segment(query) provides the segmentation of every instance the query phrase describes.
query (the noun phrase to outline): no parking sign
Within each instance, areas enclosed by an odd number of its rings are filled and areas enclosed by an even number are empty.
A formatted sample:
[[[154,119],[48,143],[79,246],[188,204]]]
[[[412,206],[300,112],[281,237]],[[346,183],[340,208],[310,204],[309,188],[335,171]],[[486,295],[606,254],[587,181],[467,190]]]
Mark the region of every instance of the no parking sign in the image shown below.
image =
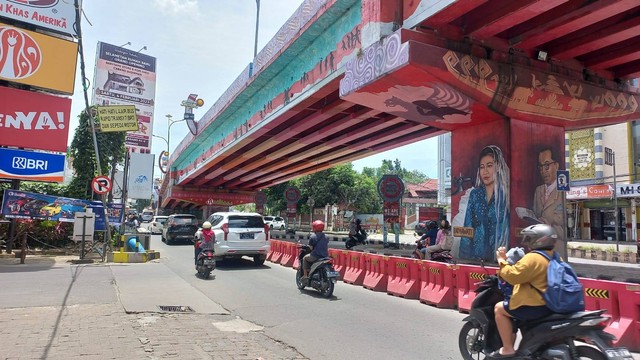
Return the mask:
[[[110,191],[112,187],[112,183],[110,179],[106,176],[96,176],[92,181],[92,188],[95,193],[101,195],[106,194]]]

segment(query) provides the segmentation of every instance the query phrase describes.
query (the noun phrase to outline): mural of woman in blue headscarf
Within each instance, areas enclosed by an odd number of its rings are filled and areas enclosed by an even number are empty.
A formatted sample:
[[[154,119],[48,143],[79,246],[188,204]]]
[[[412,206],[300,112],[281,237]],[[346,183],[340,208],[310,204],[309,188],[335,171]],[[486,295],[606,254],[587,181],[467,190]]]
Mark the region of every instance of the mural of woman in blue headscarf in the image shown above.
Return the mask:
[[[464,237],[460,239],[459,258],[480,259],[487,261],[495,261],[495,251],[500,246],[507,246],[509,238],[509,219],[510,213],[509,190],[510,178],[509,169],[505,161],[501,150],[498,146],[490,145],[482,149],[479,156],[479,165],[476,178],[475,186],[470,193],[464,220],[464,227],[470,227],[474,229],[473,238]]]

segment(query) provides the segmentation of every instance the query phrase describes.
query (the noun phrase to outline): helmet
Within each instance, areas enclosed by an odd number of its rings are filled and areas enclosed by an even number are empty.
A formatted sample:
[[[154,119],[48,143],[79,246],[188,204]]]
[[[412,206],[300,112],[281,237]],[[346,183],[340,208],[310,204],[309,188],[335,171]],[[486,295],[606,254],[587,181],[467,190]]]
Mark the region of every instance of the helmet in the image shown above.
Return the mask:
[[[320,220],[317,220],[312,223],[312,228],[313,232],[320,232],[324,230],[325,226],[324,222]]]
[[[212,225],[209,221],[205,221],[202,226],[203,229],[209,229],[213,226]]]
[[[361,224],[361,219],[357,219],[355,220],[356,224]]]
[[[523,237],[522,244],[527,246],[533,250],[551,250],[553,249],[558,238],[556,232],[552,226],[545,224],[536,224],[525,228],[520,232]]]

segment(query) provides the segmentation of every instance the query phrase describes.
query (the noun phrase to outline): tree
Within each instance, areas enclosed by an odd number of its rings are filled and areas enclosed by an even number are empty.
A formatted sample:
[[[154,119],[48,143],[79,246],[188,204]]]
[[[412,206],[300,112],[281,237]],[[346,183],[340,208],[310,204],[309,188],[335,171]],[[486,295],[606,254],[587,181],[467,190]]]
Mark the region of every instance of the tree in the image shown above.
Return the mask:
[[[82,199],[90,199],[94,196],[91,187],[91,181],[97,174],[97,166],[95,153],[91,131],[92,130],[88,115],[83,111],[79,116],[79,125],[76,129],[69,153],[75,173],[75,176],[67,188],[67,196]],[[96,134],[100,159],[102,174],[109,176],[113,168],[118,164],[123,162],[126,154],[125,139],[125,132],[98,132]]]

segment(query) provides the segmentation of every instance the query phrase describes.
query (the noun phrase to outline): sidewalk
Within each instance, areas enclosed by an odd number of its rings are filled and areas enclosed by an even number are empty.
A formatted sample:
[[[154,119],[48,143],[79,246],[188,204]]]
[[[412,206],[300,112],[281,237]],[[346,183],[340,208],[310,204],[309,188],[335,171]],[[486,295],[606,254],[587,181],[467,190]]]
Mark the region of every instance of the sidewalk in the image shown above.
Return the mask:
[[[88,359],[93,360],[114,359],[306,359],[294,349],[267,337],[259,326],[238,318],[207,298],[199,291],[177,277],[163,264],[156,260],[145,264],[104,264],[72,265],[66,262],[72,257],[54,257],[28,256],[25,264],[19,266],[19,259],[0,258],[0,286],[2,292],[0,306],[0,359]],[[163,311],[157,305],[187,306],[195,311],[190,313]],[[150,291],[159,287],[176,291]]]

